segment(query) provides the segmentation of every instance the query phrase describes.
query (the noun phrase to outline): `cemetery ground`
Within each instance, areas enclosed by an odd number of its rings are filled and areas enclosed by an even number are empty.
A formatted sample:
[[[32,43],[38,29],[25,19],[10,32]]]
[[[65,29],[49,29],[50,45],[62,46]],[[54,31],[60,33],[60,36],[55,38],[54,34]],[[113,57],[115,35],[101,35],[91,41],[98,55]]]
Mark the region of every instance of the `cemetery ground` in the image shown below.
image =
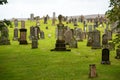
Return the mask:
[[[48,22],[48,24],[43,24],[43,22],[41,19],[40,24],[40,29],[44,31],[45,33],[45,39],[40,39],[38,42],[39,44],[37,49],[31,49],[31,41],[28,39],[29,35],[30,26],[35,25],[36,25],[35,22],[27,21],[26,23],[27,33],[27,37],[28,45],[19,45],[19,42],[17,41],[13,41],[13,34],[14,28],[9,28],[9,35],[11,43],[11,45],[4,45],[0,46],[0,80],[93,80],[119,80],[120,78],[119,73],[120,75],[120,60],[115,59],[116,53],[115,51],[110,51],[110,58],[111,64],[109,65],[102,65],[101,62],[102,49],[91,49],[91,47],[87,47],[86,44],[87,44],[87,40],[86,39],[82,42],[78,42],[78,48],[71,48],[71,52],[67,52],[59,51],[61,52],[54,51],[50,51],[50,50],[55,48],[55,44],[56,40],[55,35],[55,28],[58,26],[52,26],[51,23],[52,23],[50,19]],[[96,68],[98,76],[95,78],[89,78],[89,65],[92,64],[96,64]],[[102,27],[97,28],[101,31],[101,35],[103,32],[104,27]],[[73,24],[65,24],[72,28],[73,28]],[[83,26],[80,22],[78,26],[82,28]],[[48,26],[48,30],[44,28],[47,26]],[[51,36],[49,39],[48,35],[51,34]],[[20,21],[19,23],[19,30],[20,28]]]

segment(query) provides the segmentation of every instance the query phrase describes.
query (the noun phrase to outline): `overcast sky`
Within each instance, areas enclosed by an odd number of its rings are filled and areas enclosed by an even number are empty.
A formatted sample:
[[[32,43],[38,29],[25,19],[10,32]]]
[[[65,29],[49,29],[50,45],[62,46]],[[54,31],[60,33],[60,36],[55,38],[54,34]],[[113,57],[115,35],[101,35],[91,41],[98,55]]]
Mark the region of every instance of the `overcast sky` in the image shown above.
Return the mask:
[[[8,3],[5,5],[0,5],[0,19],[4,19],[4,18],[8,19],[13,18],[29,18],[31,13],[34,13],[35,16],[41,16],[39,17],[46,16],[48,14],[50,16],[52,16],[53,12],[56,12],[56,16],[59,16],[57,15],[61,14],[65,16],[81,15],[96,14],[104,14],[108,9],[109,4],[109,0],[8,0]]]

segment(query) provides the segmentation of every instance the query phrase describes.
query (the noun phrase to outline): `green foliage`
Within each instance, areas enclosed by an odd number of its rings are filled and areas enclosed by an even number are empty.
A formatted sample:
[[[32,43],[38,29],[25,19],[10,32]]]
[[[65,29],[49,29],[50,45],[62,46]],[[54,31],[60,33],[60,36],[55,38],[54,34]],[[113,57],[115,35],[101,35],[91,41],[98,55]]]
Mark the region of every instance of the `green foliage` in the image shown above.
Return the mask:
[[[7,0],[0,0],[0,5],[2,5],[8,3]]]
[[[114,23],[117,22],[117,27],[115,28],[120,28],[120,0],[110,0],[110,6],[108,6],[112,9],[110,11],[109,9],[106,13],[107,17],[108,18],[110,23]],[[120,48],[120,35],[119,32],[116,36],[116,38],[112,41],[119,46],[116,47]]]

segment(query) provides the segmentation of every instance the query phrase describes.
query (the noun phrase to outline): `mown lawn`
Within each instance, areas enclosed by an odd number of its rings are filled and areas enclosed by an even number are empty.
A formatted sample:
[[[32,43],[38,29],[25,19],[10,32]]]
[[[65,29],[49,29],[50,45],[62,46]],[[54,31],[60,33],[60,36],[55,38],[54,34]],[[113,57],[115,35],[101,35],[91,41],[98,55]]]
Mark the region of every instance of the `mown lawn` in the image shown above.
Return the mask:
[[[11,45],[8,45],[0,46],[0,80],[119,80],[120,78],[120,60],[117,60],[114,58],[116,54],[115,51],[111,51],[110,53],[110,57],[111,65],[101,65],[101,51],[103,50],[99,49],[95,50],[91,49],[91,47],[87,47],[86,44],[87,40],[85,40],[82,42],[78,42],[78,47],[77,49],[73,48],[72,47],[71,52],[60,52],[54,51],[52,52],[49,50],[54,49],[55,45],[55,40],[56,42],[55,35],[55,30],[56,26],[53,26],[52,27],[50,19],[48,24],[43,24],[43,22],[41,19],[40,24],[41,22],[40,27],[45,33],[45,39],[41,40],[39,40],[39,45],[37,49],[31,49],[31,41],[28,39],[29,44],[27,45],[19,45],[19,42],[17,41],[12,41],[13,35],[13,28],[9,28],[10,39],[11,41]],[[88,77],[89,71],[89,64],[96,64],[96,66],[98,77],[96,78],[92,78],[92,79]],[[28,37],[29,35],[29,27],[36,24],[34,22],[26,21],[26,28],[28,29],[27,34]],[[103,28],[100,27],[99,29],[101,32],[102,35],[103,33]],[[83,25],[79,23],[79,27],[83,28]],[[48,34],[52,34],[51,38],[48,38]],[[72,28],[73,28],[73,25],[71,24],[67,24]],[[45,28],[47,25],[49,29],[47,31]],[[20,29],[20,25],[19,23],[19,27]]]

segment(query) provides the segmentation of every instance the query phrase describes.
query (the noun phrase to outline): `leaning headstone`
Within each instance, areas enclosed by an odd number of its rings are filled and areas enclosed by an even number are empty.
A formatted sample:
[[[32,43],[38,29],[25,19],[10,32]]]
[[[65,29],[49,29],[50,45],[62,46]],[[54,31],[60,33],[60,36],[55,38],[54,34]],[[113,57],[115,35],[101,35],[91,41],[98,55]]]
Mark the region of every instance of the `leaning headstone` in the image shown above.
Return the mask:
[[[9,31],[7,27],[7,25],[6,27],[2,21],[0,21],[0,28],[1,26],[0,33],[0,45],[10,45],[9,35]]]
[[[102,50],[102,59],[101,64],[110,64],[109,57],[109,49],[105,48]]]
[[[94,78],[97,77],[96,66],[95,64],[90,64],[89,67],[90,73],[89,71],[89,76],[90,78]]]
[[[19,44],[21,45],[28,44],[26,39],[27,35],[27,29],[25,29],[25,21],[21,21],[21,26],[20,33]]]
[[[100,36],[100,31],[98,30],[94,30],[93,33],[93,39],[92,39],[93,41],[92,45],[92,49],[100,49],[101,47],[101,43],[100,45],[101,41]]]
[[[64,24],[62,22],[62,15],[60,15],[58,16],[59,22],[58,26],[57,24],[58,32],[58,36],[56,42],[55,46],[56,44],[55,49],[50,50],[52,51],[71,51],[67,49],[66,48],[64,36],[64,31],[63,27],[64,29]]]

